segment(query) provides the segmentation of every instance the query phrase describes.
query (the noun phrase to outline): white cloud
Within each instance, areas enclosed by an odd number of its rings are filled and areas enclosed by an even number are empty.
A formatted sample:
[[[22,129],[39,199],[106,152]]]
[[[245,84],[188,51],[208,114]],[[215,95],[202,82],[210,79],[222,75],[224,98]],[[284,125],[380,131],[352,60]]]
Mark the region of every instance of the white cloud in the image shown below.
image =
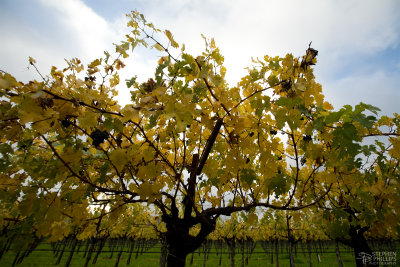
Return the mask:
[[[335,88],[355,88],[353,84],[363,84],[358,79],[376,78],[369,83],[379,80],[379,75],[385,75],[386,87],[393,91],[396,85],[394,74],[376,70],[374,75],[363,73],[336,80],[333,74],[346,67],[345,62],[355,56],[361,57],[368,56],[391,47],[399,46],[400,20],[400,3],[396,0],[349,0],[345,1],[289,0],[276,1],[252,0],[223,0],[219,1],[205,0],[194,0],[190,1],[178,0],[162,1],[132,0],[129,9],[138,5],[144,7],[140,11],[158,27],[170,29],[178,42],[186,44],[187,51],[194,54],[201,53],[205,45],[200,35],[202,32],[208,37],[214,37],[225,58],[225,64],[228,68],[227,78],[232,85],[245,74],[244,68],[251,64],[250,57],[261,57],[265,54],[280,55],[291,52],[296,56],[302,55],[307,47],[309,42],[313,40],[313,46],[320,51],[319,60],[317,67],[317,79],[322,81],[327,94],[338,103],[355,96],[351,90],[341,90]],[[46,73],[51,65],[63,65],[63,58],[79,57],[86,62],[102,55],[104,50],[114,50],[111,44],[122,39],[126,30],[124,17],[111,22],[97,14],[81,0],[34,0],[41,4],[42,17],[48,16],[48,21],[57,31],[45,33],[36,25],[30,25],[0,11],[3,20],[9,22],[0,24],[1,30],[4,36],[0,55],[5,65],[1,64],[0,68],[7,67],[6,71],[21,73],[28,56],[36,57]],[[135,75],[144,80],[153,74],[156,55],[147,54],[136,54],[125,62],[128,66],[121,79]],[[363,95],[375,95],[374,87],[365,84]],[[121,98],[126,104],[129,99],[128,91],[122,91]],[[21,76],[29,77],[24,71]]]
[[[32,79],[32,72],[29,72],[27,68],[28,64],[28,57],[31,56],[34,58],[40,58],[40,65],[48,67],[48,64],[41,64],[43,62],[55,64],[57,62],[52,61],[60,51],[50,44],[49,39],[33,31],[26,30],[25,25],[16,23],[12,23],[9,27],[2,29],[2,34],[8,37],[2,40],[2,48],[0,52],[1,61],[0,65],[2,70],[14,74],[19,79],[26,81]]]
[[[341,58],[356,54],[371,54],[384,49],[398,45],[399,41],[400,19],[398,15],[400,8],[399,2],[395,0],[373,1],[374,0],[360,1],[356,0],[342,1],[327,0],[323,1],[308,0],[298,1],[266,1],[262,0],[244,1],[239,0],[221,1],[152,1],[148,3],[143,11],[154,23],[171,29],[179,41],[186,43],[188,49],[198,53],[203,47],[203,43],[200,37],[200,32],[209,37],[215,37],[216,41],[225,57],[228,68],[228,79],[232,82],[236,82],[244,73],[243,68],[249,65],[251,57],[261,57],[265,54],[274,55],[282,55],[291,51],[296,57],[303,54],[309,42],[313,40],[313,46],[320,51],[320,60],[328,63],[319,67],[330,68],[319,72],[327,75],[341,64]]]
[[[34,74],[26,70],[28,56],[31,56],[37,59],[38,65],[43,73],[48,73],[49,69],[53,66],[61,67],[65,66],[64,58],[68,58],[79,57],[84,63],[88,63],[98,57],[103,56],[103,50],[115,51],[112,42],[117,42],[122,39],[126,30],[124,17],[116,20],[117,21],[109,22],[97,14],[89,7],[79,0],[65,0],[61,1],[47,0],[35,0],[37,3],[37,13],[32,15],[35,19],[42,23],[33,24],[27,19],[22,20],[9,14],[3,14],[2,18],[8,23],[1,25],[2,35],[7,37],[2,40],[2,49],[0,53],[3,63],[0,68],[16,75],[18,79],[25,81],[32,79],[34,77],[39,78]]]
[[[362,102],[376,106],[382,109],[381,114],[389,115],[390,116],[395,112],[400,113],[399,107],[398,105],[400,97],[400,76],[378,71],[367,75],[351,76],[329,83],[328,88],[325,92],[326,99],[337,109],[347,104],[354,105],[358,104]]]
[[[65,0],[61,1],[47,0],[40,0],[41,4],[48,8],[48,12],[52,12],[56,13],[55,16],[60,24],[62,30],[70,31],[68,32],[72,33],[68,36],[72,39],[66,41],[79,48],[82,55],[88,59],[93,59],[102,55],[104,50],[111,47],[112,42],[116,42],[119,38],[118,33],[120,33],[117,28],[112,28],[112,25],[103,18],[95,13],[92,9],[79,0]]]
[[[49,64],[60,64],[64,60],[57,60],[57,55],[63,52],[63,47],[54,45],[54,37],[49,35],[32,25],[25,21],[18,20],[18,17],[7,13],[6,10],[0,10],[0,18],[6,22],[0,24],[0,31],[2,35],[2,49],[0,49],[0,58],[1,56],[0,68],[4,71],[10,72],[20,80],[27,81],[33,78],[38,79],[38,75],[33,75],[32,72],[27,69],[29,56],[38,59],[39,66],[47,71],[51,65]]]

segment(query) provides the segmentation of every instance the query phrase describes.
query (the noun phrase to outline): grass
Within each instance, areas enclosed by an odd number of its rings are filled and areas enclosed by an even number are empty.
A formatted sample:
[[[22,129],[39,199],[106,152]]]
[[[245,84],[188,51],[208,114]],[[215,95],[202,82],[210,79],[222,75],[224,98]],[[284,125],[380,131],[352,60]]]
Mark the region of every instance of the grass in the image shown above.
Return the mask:
[[[121,255],[120,261],[118,266],[122,267],[126,266],[135,267],[159,266],[160,252],[160,245],[158,244],[143,253],[136,258],[136,247],[131,257],[131,261],[130,265],[126,265],[129,254],[126,249]],[[54,255],[50,244],[44,243],[38,246],[29,256],[25,258],[21,264],[16,266],[55,266],[57,259]],[[338,266],[335,250],[333,245],[324,249],[323,253],[319,254],[321,261],[318,261],[318,255],[315,251],[311,254],[312,266],[320,267]],[[259,243],[258,243],[248,261],[248,267],[269,266],[275,266],[275,257],[272,265],[271,263],[271,254],[266,254]],[[206,262],[206,266],[221,266],[230,267],[231,261],[228,247],[225,246],[223,250],[221,265],[219,263],[221,254],[217,255],[215,247],[213,246]],[[103,267],[114,266],[117,259],[118,252],[114,252],[112,258],[110,258],[111,254],[110,248],[107,244],[103,249],[99,256],[96,264],[92,265],[92,261],[95,255],[94,252],[88,266],[96,266]],[[355,266],[354,256],[348,248],[340,246],[341,256],[344,267],[351,267]],[[195,266],[193,267],[203,266],[204,255],[201,248],[193,254],[193,264],[191,265],[192,254],[189,254],[186,260],[186,266]],[[295,256],[295,266],[308,266],[309,262],[308,257],[308,252],[303,253],[303,249],[300,245]],[[86,259],[84,255],[85,246],[81,246],[80,252],[74,254],[70,266],[84,266]],[[0,266],[12,266],[16,253],[15,251],[7,251],[0,260]],[[290,266],[290,259],[285,247],[279,254],[279,266],[283,267]],[[68,246],[59,265],[64,267],[70,252]],[[238,249],[235,258],[235,266],[241,266],[242,256]],[[399,257],[400,259],[400,253],[398,252]]]

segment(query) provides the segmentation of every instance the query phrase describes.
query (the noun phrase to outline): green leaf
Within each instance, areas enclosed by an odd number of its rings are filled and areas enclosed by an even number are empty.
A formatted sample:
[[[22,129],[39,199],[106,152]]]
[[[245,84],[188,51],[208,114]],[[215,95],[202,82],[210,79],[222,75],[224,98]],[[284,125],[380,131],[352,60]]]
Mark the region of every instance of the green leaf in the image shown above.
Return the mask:
[[[353,124],[349,123],[344,123],[342,128],[340,128],[338,129],[342,129],[342,133],[344,138],[351,140],[359,140],[359,139],[356,127]]]
[[[156,126],[157,124],[157,120],[159,116],[158,114],[154,114],[150,116],[149,120],[149,124],[146,125],[146,129],[150,129]]]
[[[339,121],[339,120],[344,112],[345,111],[337,111],[339,112],[334,112],[328,113],[330,114],[325,117],[325,123],[327,124],[331,124]]]
[[[360,122],[361,125],[369,129],[373,127],[373,126],[376,121],[376,117],[372,116],[368,116],[367,118],[364,114],[358,114],[355,116],[353,116],[353,119],[356,121]]]
[[[277,71],[280,67],[279,60],[275,60],[277,61],[272,61],[269,63],[269,67],[272,71],[273,70]]]
[[[240,175],[240,179],[241,181],[246,183],[249,187],[257,177],[255,171],[252,169],[242,169]]]
[[[256,97],[249,103],[251,103],[251,107],[256,110],[255,114],[259,117],[261,117],[263,110],[269,108],[270,106],[270,97],[268,96],[258,96],[260,97]]]
[[[255,114],[259,117],[261,117],[263,109],[263,103],[261,98],[258,97],[254,99],[249,103],[251,103],[251,107],[256,110]]]
[[[124,126],[124,125],[120,119],[116,118],[112,118],[108,116],[106,116],[106,118],[103,124],[103,125],[106,129],[110,131],[113,130],[122,131]]]
[[[372,145],[365,145],[361,147],[361,150],[365,156],[369,156],[373,153],[371,152],[376,152],[376,148],[375,146],[371,144]]]
[[[271,86],[269,87],[272,87],[276,85],[278,82],[279,84],[279,80],[276,75],[271,74],[268,78],[267,80],[269,85]]]
[[[378,111],[380,111],[382,110],[377,107],[373,106],[369,104],[366,104],[362,102],[359,103],[361,104],[356,105],[354,109],[355,114],[356,113],[360,113],[364,111],[364,110],[368,110],[372,112],[373,114],[378,115]]]
[[[163,63],[158,65],[156,69],[155,76],[156,81],[158,85],[161,85],[162,82],[163,72],[164,69],[169,66],[170,62],[170,57],[168,57]]]
[[[4,155],[8,154],[12,154],[13,153],[13,149],[12,149],[11,145],[10,145],[6,143],[2,143],[4,144],[0,144],[0,153]]]
[[[207,88],[205,84],[203,83],[198,83],[194,86],[193,91],[193,97],[192,101],[193,103],[197,103],[201,102],[201,100],[207,96]]]
[[[302,102],[301,98],[297,97],[298,98],[291,98],[281,97],[274,103],[278,106],[284,106],[288,108],[292,108],[297,105],[301,103]]]
[[[348,122],[345,122],[342,127],[337,127],[333,133],[334,138],[333,139],[333,146],[339,147],[340,153],[339,151],[339,155],[343,157],[346,156],[354,156],[358,153],[361,146],[353,141],[360,141],[357,130],[354,125]]]
[[[283,194],[287,191],[287,179],[288,177],[283,173],[278,173],[273,177],[269,179],[267,185],[269,189],[273,190],[274,193],[276,197],[277,197]]]
[[[219,75],[211,75],[210,78],[212,82],[216,87],[220,86],[223,82],[225,80]]]
[[[137,76],[132,77],[131,79],[127,79],[125,80],[126,82],[127,87],[129,88],[133,86],[136,82]]]
[[[299,104],[298,108],[301,113],[307,116],[312,116],[312,115],[308,109],[304,104]]]
[[[315,129],[319,131],[321,131],[323,128],[325,124],[324,125],[324,121],[323,117],[319,117],[315,119],[313,124]]]
[[[120,119],[116,118],[114,118],[113,123],[114,129],[120,131],[120,132],[123,131],[124,124],[122,123]]]
[[[107,63],[110,57],[110,56],[109,52],[105,51],[104,52],[105,57],[106,56],[104,61]]]
[[[281,108],[275,113],[275,117],[276,125],[278,129],[282,129],[285,125],[286,119],[287,117],[286,110],[282,108]]]
[[[262,78],[263,78],[263,77],[259,71],[255,68],[254,68],[250,70],[249,69],[249,74],[253,82],[254,82]]]
[[[99,183],[102,184],[106,181],[107,177],[107,173],[110,167],[110,166],[109,162],[105,162],[100,168],[100,176],[98,180]]]

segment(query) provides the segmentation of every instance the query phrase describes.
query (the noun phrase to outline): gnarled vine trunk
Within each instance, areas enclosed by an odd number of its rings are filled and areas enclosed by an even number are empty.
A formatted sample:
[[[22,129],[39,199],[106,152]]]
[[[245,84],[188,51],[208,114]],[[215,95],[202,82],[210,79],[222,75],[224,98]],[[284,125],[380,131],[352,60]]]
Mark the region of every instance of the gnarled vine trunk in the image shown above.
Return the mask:
[[[181,219],[177,216],[171,215],[164,215],[163,220],[166,224],[167,228],[166,239],[168,246],[167,267],[181,267],[185,266],[186,258],[187,256],[201,246],[206,239],[206,238],[211,232],[215,230],[216,222],[215,224],[216,219],[211,219],[203,218],[200,224],[201,226],[200,232],[195,236],[189,234],[190,227],[194,226],[190,220]]]
[[[176,195],[175,197],[167,195],[171,201],[170,213],[167,213],[164,207],[162,207],[163,214],[162,216],[162,220],[166,225],[167,231],[165,235],[168,246],[167,267],[180,267],[185,265],[187,255],[193,252],[202,245],[208,235],[215,230],[216,225],[216,221],[218,217],[213,214],[199,214],[198,212],[194,218],[192,214],[195,205],[197,176],[201,174],[204,165],[213,146],[223,122],[223,119],[218,119],[202,153],[200,158],[198,153],[193,155],[192,162],[190,169],[190,175],[188,181],[186,194],[182,202],[184,206],[183,218],[179,217],[179,212],[176,205]],[[189,235],[190,228],[197,224],[200,224],[200,232],[195,236]]]
[[[350,240],[341,238],[337,238],[337,242],[338,241],[353,248],[356,265],[358,267],[362,267],[379,266],[379,264],[373,256],[373,252],[368,243],[364,235],[364,234],[370,227],[365,227],[355,226],[351,225],[349,231]]]
[[[354,250],[354,254],[357,267],[361,267],[378,266],[374,263],[374,259],[372,256],[372,250],[369,246],[365,237],[364,234],[368,229],[367,227],[364,228],[352,226],[350,228],[349,234],[351,238],[351,246]]]

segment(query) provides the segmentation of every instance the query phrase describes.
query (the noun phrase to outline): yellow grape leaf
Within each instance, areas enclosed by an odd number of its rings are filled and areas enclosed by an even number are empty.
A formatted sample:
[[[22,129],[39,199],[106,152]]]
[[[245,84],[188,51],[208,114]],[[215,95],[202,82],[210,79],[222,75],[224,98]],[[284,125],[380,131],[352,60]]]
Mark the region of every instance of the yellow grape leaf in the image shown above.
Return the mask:
[[[80,150],[74,151],[74,149],[72,148],[67,148],[63,154],[62,157],[64,161],[70,164],[72,164],[76,163],[80,161],[82,156],[82,151]]]
[[[160,184],[159,183],[155,184],[151,184],[147,182],[145,182],[139,186],[138,189],[138,194],[144,199],[153,198],[159,195],[159,193],[163,186]]]
[[[323,109],[328,110],[333,110],[333,106],[329,103],[330,102],[324,101],[322,105]]]
[[[170,40],[174,37],[172,37],[172,33],[168,30],[165,30],[165,33],[168,39]]]
[[[295,212],[291,214],[292,216],[292,218],[295,223],[300,222],[302,221],[300,215],[300,213],[299,212]]]
[[[118,70],[125,67],[125,64],[119,59],[118,59],[115,64],[117,70]]]
[[[166,61],[167,61],[168,58],[164,56],[162,57],[160,57],[159,61],[158,59],[158,64],[161,65]]]
[[[127,158],[127,154],[125,149],[118,149],[111,152],[109,157],[113,164],[118,170],[119,171],[121,171],[123,167],[124,167],[128,160]]]
[[[29,64],[33,65],[34,63],[35,65],[36,61],[34,58],[30,57],[29,58]]]
[[[219,162],[211,158],[209,158],[206,162],[205,166],[204,167],[203,171],[207,176],[211,178],[211,177],[215,176],[215,170],[218,170],[219,164]]]
[[[304,92],[306,89],[306,83],[304,79],[302,79],[300,80],[294,84],[294,89],[297,91]]]
[[[2,89],[9,88],[9,87],[11,84],[11,82],[5,79],[1,79],[0,77],[0,89]]]
[[[238,167],[238,163],[236,159],[236,157],[235,159],[232,155],[228,155],[225,160],[225,162],[226,170],[232,172],[232,173],[236,173],[237,170],[239,166]]]
[[[211,48],[215,49],[216,47],[214,38],[212,38],[211,41]]]
[[[78,224],[87,218],[87,205],[85,204],[77,204],[79,205],[74,205],[72,209],[71,208],[71,213],[70,213],[73,218],[74,222]]]
[[[154,44],[153,47],[157,49],[159,51],[164,51],[164,48],[158,43]]]
[[[88,129],[93,127],[93,128],[97,126],[97,114],[88,109],[87,108],[85,112],[81,112],[80,117],[79,115],[78,119],[81,125],[81,127],[87,128]]]
[[[154,96],[143,96],[145,97],[141,98],[140,103],[144,105],[148,105],[155,104],[157,100]]]
[[[32,194],[28,194],[24,200],[23,200],[19,206],[20,211],[23,216],[29,215],[31,213],[36,197],[36,196]]]
[[[171,43],[171,44],[174,48],[178,48],[179,46],[179,44],[173,39],[173,35],[172,34],[169,30],[165,30],[165,33],[167,37]]]
[[[55,123],[55,119],[53,118],[51,118],[46,120],[35,122],[37,123],[32,124],[32,128],[39,132],[39,133],[44,134],[49,131],[53,127]]]
[[[133,121],[134,122],[138,122],[138,121],[140,118],[139,112],[138,108],[134,107],[134,105],[130,104],[124,107],[121,112],[123,116],[124,116],[122,120],[125,122],[129,120]]]
[[[149,161],[153,159],[154,158],[155,152],[152,148],[149,147],[143,151],[143,157],[145,161]]]
[[[119,84],[120,80],[119,76],[116,72],[109,81],[110,83],[110,87],[114,87]]]
[[[190,125],[192,123],[193,119],[192,114],[188,111],[181,111],[176,113],[177,117],[177,120],[181,120],[187,124]]]
[[[78,240],[84,240],[92,237],[97,233],[96,228],[96,224],[92,223],[85,227],[83,231],[81,232],[76,236]]]
[[[57,72],[57,67],[53,66],[52,65],[51,72],[51,76],[55,79],[59,81],[64,77],[64,76],[63,72],[59,70]]]
[[[50,233],[50,237],[48,240],[49,242],[53,242],[64,239],[64,238],[70,234],[70,231],[71,229],[68,224],[64,221],[57,221],[52,223],[50,229],[49,228],[51,235]]]
[[[28,98],[23,100],[18,109],[18,111],[20,119],[20,123],[23,124],[30,122],[34,122],[43,120],[43,113],[44,115],[43,109],[39,106],[37,101],[36,100],[31,98]]]
[[[61,213],[62,208],[61,207],[61,201],[59,197],[52,194],[49,199],[51,201],[49,206],[47,210],[46,219],[46,220],[51,221],[57,220],[61,218],[62,214]]]
[[[381,184],[374,184],[374,185],[370,187],[370,191],[375,195],[379,195],[384,192],[384,190]]]
[[[71,196],[71,200],[73,201],[77,201],[82,198],[83,198],[86,192],[86,188],[83,186],[81,187],[79,187],[73,190]],[[80,214],[80,211],[79,212]]]
[[[400,138],[390,138],[390,142],[391,142],[393,146],[392,149],[389,150],[390,155],[399,159],[400,159]]]
[[[336,182],[338,178],[337,175],[333,172],[328,172],[324,174],[323,177],[327,183],[332,183]]]
[[[168,101],[166,104],[164,111],[165,111],[165,116],[167,119],[172,118],[175,114],[175,105],[174,101]]]
[[[247,223],[251,225],[252,225],[258,222],[258,216],[254,213],[250,213],[247,217]]]
[[[93,61],[87,66],[90,68],[94,68],[101,64],[101,59],[97,59]]]
[[[220,198],[216,197],[212,197],[208,200],[212,203],[212,207],[217,207],[221,205],[221,201]]]

